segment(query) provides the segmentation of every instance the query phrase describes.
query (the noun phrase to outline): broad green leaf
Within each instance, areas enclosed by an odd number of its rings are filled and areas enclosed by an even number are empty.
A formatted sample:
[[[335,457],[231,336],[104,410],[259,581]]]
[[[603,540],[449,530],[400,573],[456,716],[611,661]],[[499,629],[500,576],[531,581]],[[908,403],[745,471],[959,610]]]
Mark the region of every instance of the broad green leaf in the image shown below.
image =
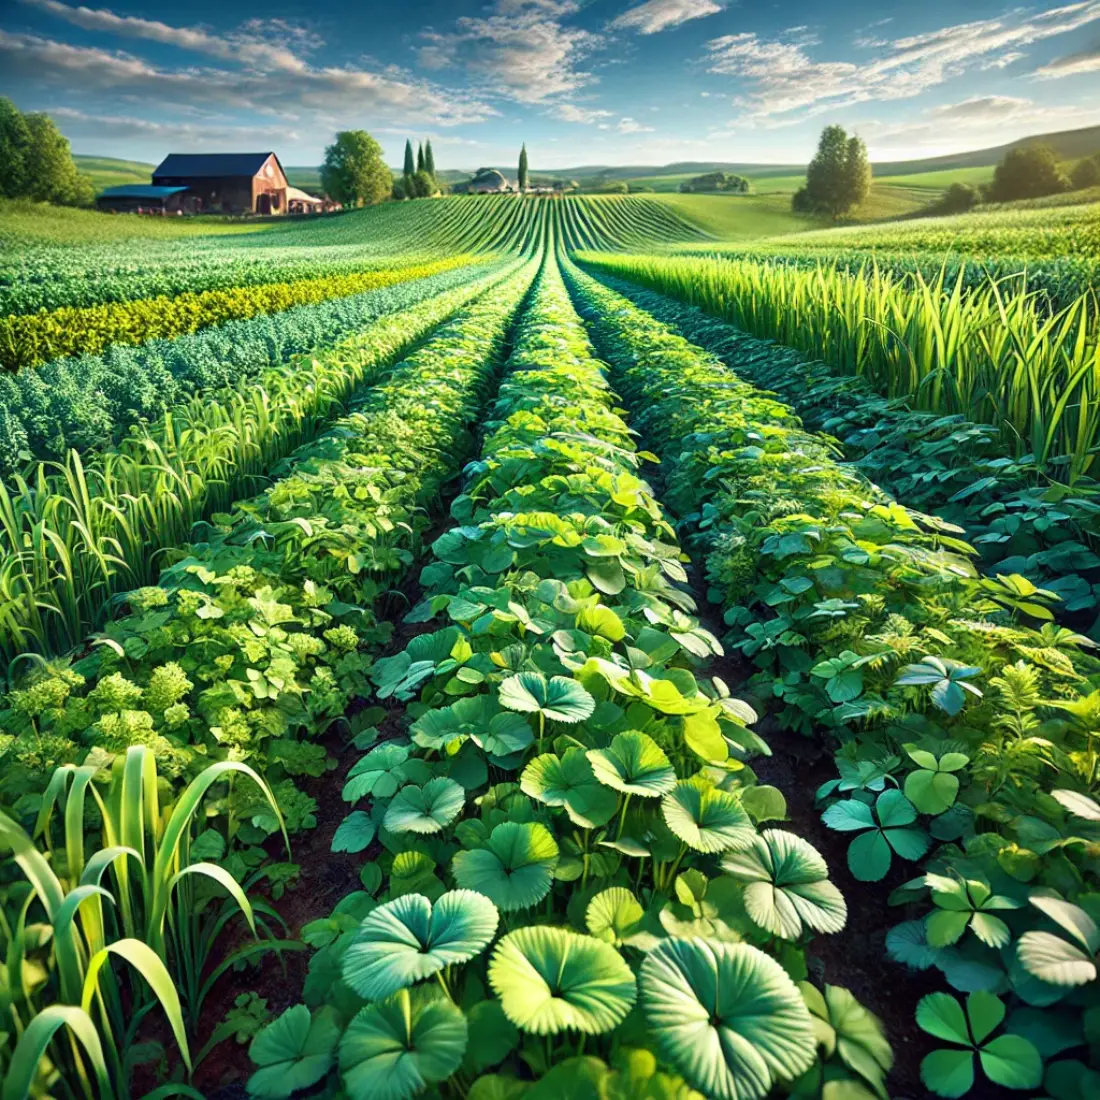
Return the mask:
[[[875,808],[882,828],[895,828],[909,825],[916,820],[917,814],[915,808],[901,792],[892,788],[885,791],[877,798]]]
[[[632,892],[624,887],[611,887],[593,897],[586,910],[585,922],[591,935],[617,947],[638,933],[645,916],[645,911]]]
[[[854,839],[848,849],[847,858],[849,869],[854,877],[860,881],[869,882],[881,880],[888,872],[891,862],[890,847],[881,831],[864,832]]]
[[[820,853],[801,837],[783,830],[769,829],[755,836],[751,847],[742,852],[728,854],[723,857],[722,868],[728,874],[744,884],[743,897],[746,911],[755,924],[772,934],[787,939],[797,939],[807,927],[816,931],[832,933],[841,931],[846,923],[847,909],[842,894],[828,879],[828,868]]]
[[[446,1079],[459,1068],[467,1045],[468,1034],[466,1021],[460,1009],[446,999],[412,994],[405,988],[386,1000],[361,1009],[350,1022],[339,1044],[339,1066],[349,1100],[408,1100],[432,1084]]]
[[[522,1029],[538,1035],[552,1035],[568,1028],[595,1035],[610,1030],[623,1021],[637,997],[634,973],[613,947],[592,937],[581,935],[559,927],[527,926],[501,938],[489,963],[489,980],[510,1020]]]
[[[970,1032],[974,1043],[980,1046],[1004,1020],[1005,1008],[1000,999],[988,991],[979,990],[970,994],[967,999],[966,1009],[970,1027]]]
[[[1020,963],[1027,973],[1045,982],[1061,986],[1078,986],[1094,981],[1097,976],[1097,968],[1094,960],[1079,948],[1058,936],[1046,932],[1028,931],[1021,937],[1017,947],[1017,953]]]
[[[551,753],[537,756],[528,763],[520,778],[521,790],[530,797],[553,807],[564,807],[573,823],[583,828],[594,828],[607,823],[615,814],[619,801],[614,792],[599,782],[583,749],[571,745],[561,757]]]
[[[966,1094],[973,1086],[975,1077],[974,1070],[974,1053],[970,1050],[944,1049],[929,1054],[922,1060],[920,1070],[922,1081],[928,1089],[937,1095],[953,1100]]]
[[[993,1082],[1006,1088],[1020,1090],[1033,1089],[1039,1086],[1043,1077],[1043,1062],[1039,1053],[1031,1042],[1019,1035],[1005,1034],[994,1039],[979,1051],[979,1059],[986,1076]]]
[[[260,1100],[284,1100],[297,1090],[311,1086],[323,1078],[334,1063],[340,1030],[335,1011],[327,1007],[319,1009],[313,1017],[305,1005],[299,1004],[289,1009],[256,1035],[249,1048],[249,1056],[258,1069],[250,1078],[247,1086],[249,1095]]]
[[[484,950],[495,934],[498,921],[496,906],[483,895],[467,890],[444,893],[434,904],[421,894],[406,894],[375,909],[362,921],[342,960],[342,975],[347,984],[361,996],[372,1001],[382,1000],[401,989],[431,976],[448,966],[468,961]]]
[[[955,997],[946,993],[932,993],[922,998],[917,1007],[916,1020],[919,1027],[934,1037],[968,1046],[970,1045],[969,1031],[963,1008]]]
[[[794,1078],[808,1069],[815,1059],[816,1042],[810,1016],[799,990],[779,964],[759,950],[746,944],[713,943],[698,939],[666,939],[645,957],[641,970],[642,1005],[652,1034],[661,1053],[693,1086],[714,1100],[758,1100],[768,1094],[778,1080]]]
[[[607,749],[588,750],[587,755],[597,779],[602,783],[619,792],[647,798],[660,796],[674,790],[677,780],[676,774],[663,749],[648,735],[632,729],[616,735]]]
[[[485,1000],[477,1003],[467,1010],[466,1014],[469,1033],[469,1041],[463,1065],[464,1070],[475,1074],[497,1065],[515,1049],[519,1041],[519,1033],[515,1026],[507,1017],[499,1001]]]
[[[376,826],[367,812],[357,810],[348,815],[336,830],[331,845],[331,851],[338,852],[358,853],[366,849],[375,838]]]
[[[528,713],[541,713],[545,718],[570,724],[582,722],[592,714],[595,708],[595,701],[579,682],[566,677],[556,676],[548,678],[540,673],[522,672],[502,682],[500,686],[499,697],[501,705],[511,710]]]
[[[465,792],[459,784],[447,777],[438,777],[431,780],[422,787],[411,785],[402,788],[387,808],[383,823],[386,829],[394,833],[410,832],[424,834],[440,832],[454,821],[465,805]]]
[[[708,853],[744,850],[752,845],[756,832],[751,820],[734,795],[694,780],[680,780],[672,791],[662,797],[662,814],[670,830],[682,841],[695,850]]]
[[[823,822],[830,828],[840,831],[856,831],[875,827],[875,823],[872,813],[871,808],[864,803],[854,799],[838,802],[827,808],[822,815]]]
[[[540,823],[504,822],[494,828],[484,848],[455,853],[452,864],[453,875],[460,887],[485,894],[503,911],[508,912],[529,908],[542,900],[550,890],[554,870],[559,860],[559,848],[551,833]]]

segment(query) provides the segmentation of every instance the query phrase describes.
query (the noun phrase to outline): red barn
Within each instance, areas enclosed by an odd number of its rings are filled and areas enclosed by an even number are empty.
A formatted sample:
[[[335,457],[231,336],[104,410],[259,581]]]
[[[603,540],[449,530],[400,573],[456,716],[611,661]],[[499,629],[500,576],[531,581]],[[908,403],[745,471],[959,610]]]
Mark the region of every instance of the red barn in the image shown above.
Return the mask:
[[[185,187],[203,212],[285,214],[288,209],[287,191],[288,183],[279,160],[273,152],[231,154],[170,154],[153,173],[152,184],[158,187]]]

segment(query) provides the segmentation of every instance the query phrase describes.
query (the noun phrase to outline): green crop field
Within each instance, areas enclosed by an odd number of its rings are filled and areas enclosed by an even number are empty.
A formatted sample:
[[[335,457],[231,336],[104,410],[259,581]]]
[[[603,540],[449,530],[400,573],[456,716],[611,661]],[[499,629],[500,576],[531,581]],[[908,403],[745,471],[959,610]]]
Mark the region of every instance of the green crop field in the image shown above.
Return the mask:
[[[952,166],[880,180],[849,227],[790,212],[791,179],[759,177],[750,196],[655,194],[442,196],[300,219],[144,218],[3,202],[0,226],[0,1100],[248,1097],[252,1100],[556,1100],[560,1098],[872,1100],[894,1096],[1091,1098],[1096,1076],[1100,767],[1100,318],[1096,195],[941,218],[914,216],[948,184],[988,169]]]

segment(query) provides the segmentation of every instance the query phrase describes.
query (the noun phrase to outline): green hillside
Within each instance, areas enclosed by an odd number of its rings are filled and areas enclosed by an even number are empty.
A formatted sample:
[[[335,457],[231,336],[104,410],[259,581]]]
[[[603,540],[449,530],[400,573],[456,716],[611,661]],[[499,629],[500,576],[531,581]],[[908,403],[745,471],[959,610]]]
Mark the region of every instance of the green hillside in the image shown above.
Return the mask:
[[[94,186],[97,193],[108,187],[149,182],[154,165],[141,162],[112,158],[74,154],[73,158],[79,171],[91,177]]]

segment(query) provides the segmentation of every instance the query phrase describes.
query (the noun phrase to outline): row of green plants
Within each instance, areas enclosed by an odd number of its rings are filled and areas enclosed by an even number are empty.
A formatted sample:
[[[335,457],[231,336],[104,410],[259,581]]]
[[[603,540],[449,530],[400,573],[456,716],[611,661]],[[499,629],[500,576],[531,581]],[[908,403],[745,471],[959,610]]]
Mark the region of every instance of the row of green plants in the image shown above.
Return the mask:
[[[408,728],[381,741],[365,729],[342,793],[350,811],[333,838],[333,850],[363,854],[361,887],[302,930],[314,950],[302,998],[252,1041],[250,1096],[278,1100],[302,1089],[372,1100],[403,1100],[428,1090],[471,1098],[654,1095],[756,1100],[777,1085],[796,1096],[882,1096],[892,1054],[878,1023],[845,989],[808,983],[807,950],[812,934],[843,929],[847,908],[819,853],[797,835],[773,826],[786,816],[782,793],[757,782],[746,758],[768,749],[750,727],[755,715],[702,667],[721,647],[696,618],[676,535],[638,470],[642,462],[550,254],[520,324],[481,453],[421,576],[423,599],[405,618],[425,630],[371,671],[378,699],[403,703]]]
[[[878,252],[898,251],[996,259],[1005,255],[1030,260],[1078,257],[1100,261],[1100,229],[1097,222],[1098,196],[1093,191],[1084,202],[1077,196],[1058,197],[1051,202],[1040,200],[1032,210],[1016,205],[948,216],[930,217],[812,231],[770,241],[766,246],[752,245],[752,250],[815,250],[826,253],[848,248]]]
[[[824,825],[852,837],[847,860],[854,880],[899,883],[889,896],[906,917],[887,934],[892,959],[936,975],[954,991],[928,994],[917,1008],[917,1026],[947,1044],[922,1062],[924,1084],[938,1096],[961,1097],[982,1077],[1000,1086],[1070,1100],[1086,1097],[1097,1077],[1096,1026],[1100,1013],[1094,838],[1100,717],[1100,663],[1088,638],[1042,620],[1049,598],[1013,577],[980,578],[970,563],[971,549],[937,522],[904,508],[833,457],[828,439],[803,431],[788,405],[742,381],[719,361],[607,288],[574,268],[573,289],[628,401],[645,410],[636,427],[667,460],[668,499],[696,546],[706,552],[710,600],[723,607],[731,644],[755,667],[751,688],[787,728],[827,738],[836,752],[837,778],[815,792]]]
[[[1045,309],[1055,311],[1065,308],[1085,294],[1094,293],[1100,279],[1100,259],[1072,254],[1032,257],[1011,254],[963,255],[933,251],[894,251],[878,248],[872,250],[842,246],[829,249],[775,244],[741,249],[741,254],[805,270],[827,263],[852,274],[880,268],[900,277],[920,275],[926,283],[933,282],[945,273],[945,283],[952,285],[961,279],[967,291],[985,289],[991,280],[997,281],[1008,295],[1031,292]],[[697,256],[699,248],[691,250]]]
[[[433,295],[459,286],[483,275],[481,268],[467,266],[373,291],[219,325],[172,339],[156,339],[137,346],[114,345],[102,355],[56,360],[32,371],[0,372],[0,477],[9,477],[37,459],[62,460],[72,448],[84,454],[115,445],[133,428],[160,420],[168,409],[197,395],[260,377],[267,371],[289,361],[294,355],[315,354],[340,342],[383,315],[405,309]]]
[[[799,352],[757,339],[694,307],[605,275],[604,282],[644,310],[719,357],[755,386],[775,392],[795,409],[807,427],[838,437],[844,457],[890,494],[919,511],[931,513],[959,527],[981,556],[980,565],[985,573],[1021,574],[1059,598],[1051,613],[1068,622],[1076,622],[1093,638],[1100,641],[1100,485],[1087,476],[1077,478],[1072,490],[1040,473],[1032,456],[1010,457],[994,428],[955,416],[913,410],[907,403],[882,397],[866,383],[820,361],[809,361]]]
[[[336,297],[345,297],[450,270],[471,263],[469,255],[458,255],[428,263],[397,265],[386,269],[204,291],[182,293],[81,307],[63,307],[50,311],[0,317],[0,366],[9,370],[19,370],[64,357],[99,354],[113,344],[140,344],[152,339],[176,337],[231,320],[275,312]]]
[[[38,463],[29,474],[0,484],[0,651],[10,660],[27,651],[49,654],[71,650],[112,612],[111,600],[117,594],[149,583],[157,575],[163,550],[188,542],[193,524],[256,489],[276,461],[318,434],[341,410],[347,398],[502,276],[497,269],[463,286],[420,301],[399,312],[382,317],[320,355],[296,357],[255,379],[199,396],[169,410],[160,422],[99,454],[88,465],[72,450],[61,464]]]
[[[270,245],[263,251],[242,248],[223,238],[215,238],[216,246],[196,247],[195,242],[158,249],[147,241],[122,243],[106,249],[28,250],[30,254],[22,258],[19,267],[0,274],[0,315],[29,314],[66,307],[85,308],[110,302],[115,303],[213,290],[364,273],[374,267],[393,267],[394,256],[379,256],[373,242],[313,248]],[[403,263],[419,262],[424,258],[404,253]]]
[[[991,282],[982,290],[967,289],[962,277],[949,284],[945,271],[928,281],[919,272],[901,277],[873,266],[855,275],[828,261],[810,271],[768,261],[589,255],[584,258],[594,266],[700,307],[757,336],[795,348],[860,378],[888,397],[905,399],[918,409],[960,416],[994,426],[1015,455],[1031,455],[1040,473],[1072,484],[1095,468],[1100,430],[1100,338],[1095,295],[1087,293],[1052,316],[1034,296]]]
[[[311,827],[315,803],[295,787],[295,778],[320,775],[334,763],[317,740],[333,723],[345,723],[350,700],[367,696],[372,658],[393,628],[375,616],[389,586],[406,572],[429,521],[429,508],[472,446],[471,430],[499,365],[507,330],[535,269],[527,266],[483,296],[368,391],[356,410],[274,472],[279,479],[268,492],[239,506],[153,586],[128,595],[132,613],[99,637],[100,647],[78,663],[36,668],[5,700],[4,795],[15,800],[0,826],[27,881],[6,895],[0,945],[21,954],[25,978],[0,1005],[15,1026],[0,1045],[0,1072],[9,1095],[81,1095],[81,1083],[97,1078],[100,1097],[132,1095],[134,1065],[151,1057],[139,1025],[160,1004],[188,1073],[216,1042],[249,1023],[233,1012],[193,1057],[192,1048],[204,1000],[220,974],[258,953],[301,947],[278,938],[283,924],[270,905],[246,895],[262,881],[276,900],[297,871],[293,863],[272,864],[261,843]],[[141,1010],[127,1018],[118,999],[105,1006],[95,984],[109,954],[133,966]],[[210,968],[211,949],[239,913],[257,936]],[[150,1095],[200,1094],[173,1082]],[[14,818],[35,819],[29,836]]]

